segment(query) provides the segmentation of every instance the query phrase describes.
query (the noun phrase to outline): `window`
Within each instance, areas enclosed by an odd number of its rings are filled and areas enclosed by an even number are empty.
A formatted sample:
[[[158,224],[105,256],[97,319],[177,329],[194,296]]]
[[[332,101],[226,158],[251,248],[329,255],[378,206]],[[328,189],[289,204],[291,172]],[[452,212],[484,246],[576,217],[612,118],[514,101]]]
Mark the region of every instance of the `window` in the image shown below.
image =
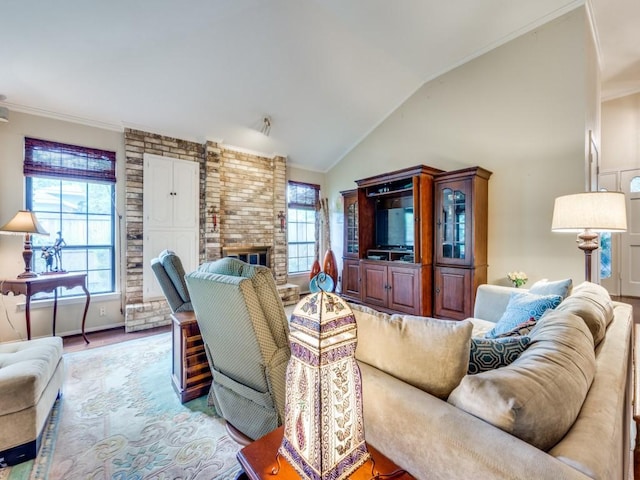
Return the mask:
[[[297,273],[310,271],[315,258],[317,210],[319,195],[319,185],[289,181],[288,186],[288,212],[287,216],[288,246],[288,273]]]
[[[89,291],[93,294],[115,292],[115,219],[114,196],[115,172],[115,152],[92,149],[29,138],[25,138],[24,172],[26,179],[26,207],[35,213],[42,226],[49,232],[50,236],[33,236],[34,263],[33,270],[39,272],[62,270],[73,272],[86,272]],[[78,288],[59,292],[59,296],[71,296],[84,293]],[[55,243],[62,247],[58,256],[53,255]],[[53,296],[49,293],[38,298]]]

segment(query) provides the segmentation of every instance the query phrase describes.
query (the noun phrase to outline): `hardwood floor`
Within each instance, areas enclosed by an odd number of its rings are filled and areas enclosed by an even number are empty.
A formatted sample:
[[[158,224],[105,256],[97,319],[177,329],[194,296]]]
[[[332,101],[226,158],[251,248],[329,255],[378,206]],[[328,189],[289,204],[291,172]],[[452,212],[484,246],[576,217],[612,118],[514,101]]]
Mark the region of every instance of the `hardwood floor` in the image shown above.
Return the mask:
[[[171,325],[161,327],[133,332],[126,333],[124,327],[117,328],[95,332],[86,333],[90,343],[86,344],[80,334],[71,336],[63,337],[63,343],[64,353],[75,352],[126,341],[157,334],[171,331]]]

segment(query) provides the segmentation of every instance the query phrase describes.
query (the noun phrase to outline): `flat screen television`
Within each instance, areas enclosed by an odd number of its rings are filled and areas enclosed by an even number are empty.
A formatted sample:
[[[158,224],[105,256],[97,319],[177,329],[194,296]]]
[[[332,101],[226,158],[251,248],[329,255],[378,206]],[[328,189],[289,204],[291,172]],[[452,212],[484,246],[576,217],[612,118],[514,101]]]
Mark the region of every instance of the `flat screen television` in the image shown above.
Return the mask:
[[[376,203],[375,226],[375,232],[376,244],[378,248],[397,248],[413,250],[414,242],[414,217],[413,200],[412,196],[403,196],[401,197],[379,199]]]

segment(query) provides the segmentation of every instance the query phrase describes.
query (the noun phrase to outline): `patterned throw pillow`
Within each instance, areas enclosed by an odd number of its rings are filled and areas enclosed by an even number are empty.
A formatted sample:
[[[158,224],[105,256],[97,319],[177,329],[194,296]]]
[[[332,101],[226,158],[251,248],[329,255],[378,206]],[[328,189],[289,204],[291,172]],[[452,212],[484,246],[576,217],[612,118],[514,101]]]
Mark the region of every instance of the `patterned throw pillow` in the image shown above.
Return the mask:
[[[531,317],[526,321],[517,325],[515,328],[499,335],[495,338],[503,338],[510,337],[523,336],[528,335],[535,325],[536,325],[537,321],[535,318]]]
[[[572,278],[555,281],[549,281],[545,279],[540,280],[533,284],[529,289],[529,293],[540,295],[560,295],[564,300],[572,292]]]
[[[475,374],[494,369],[508,365],[518,358],[521,353],[525,350],[531,341],[530,337],[524,336],[519,337],[512,337],[493,339],[472,338],[469,361],[468,374]]]
[[[562,297],[558,295],[537,295],[526,292],[514,292],[511,295],[505,311],[500,319],[492,330],[485,334],[485,338],[496,338],[500,335],[512,330],[521,323],[531,318],[538,320],[543,315],[546,310],[555,308],[561,303]]]

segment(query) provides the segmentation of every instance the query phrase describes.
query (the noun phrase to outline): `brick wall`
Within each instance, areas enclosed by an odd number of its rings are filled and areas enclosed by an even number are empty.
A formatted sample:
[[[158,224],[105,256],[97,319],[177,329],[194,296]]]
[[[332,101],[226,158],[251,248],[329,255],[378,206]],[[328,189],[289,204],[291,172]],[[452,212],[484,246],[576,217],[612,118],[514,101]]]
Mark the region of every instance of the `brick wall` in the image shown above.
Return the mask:
[[[126,298],[125,324],[127,332],[169,324],[170,320],[168,307],[164,301],[143,302],[143,154],[147,153],[200,162],[200,263],[221,258],[223,246],[271,246],[271,265],[277,285],[284,287],[287,280],[286,247],[286,232],[280,232],[280,222],[277,217],[279,211],[286,211],[286,158],[279,156],[272,158],[244,152],[212,142],[201,144],[131,129],[125,129],[126,179]],[[216,229],[213,223],[213,214],[217,217]],[[288,297],[290,288],[282,288]]]

